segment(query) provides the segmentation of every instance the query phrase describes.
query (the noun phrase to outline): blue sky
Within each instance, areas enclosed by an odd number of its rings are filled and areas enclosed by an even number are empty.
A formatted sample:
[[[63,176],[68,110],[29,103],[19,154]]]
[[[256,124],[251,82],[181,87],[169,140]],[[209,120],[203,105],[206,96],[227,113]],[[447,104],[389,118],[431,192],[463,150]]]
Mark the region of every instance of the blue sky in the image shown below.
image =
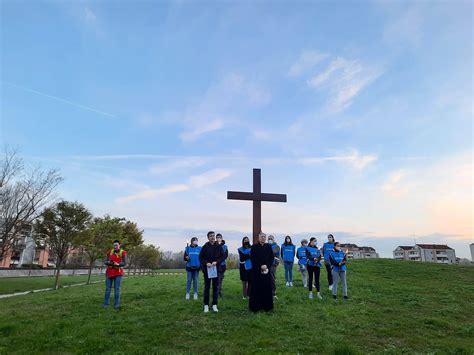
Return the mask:
[[[191,235],[203,236],[208,229],[222,230],[233,248],[251,229],[251,203],[225,200],[227,190],[251,190],[252,167],[262,167],[263,191],[288,193],[288,204],[263,204],[263,230],[276,234],[280,240],[286,234],[323,237],[333,231],[341,240],[372,245],[387,257],[397,245],[418,241],[446,243],[455,247],[459,256],[469,256],[468,244],[473,241],[472,170],[472,3],[467,1],[435,2],[372,1],[338,2],[151,2],[81,2],[3,1],[1,5],[1,142],[19,146],[26,159],[33,164],[59,168],[66,179],[58,195],[83,202],[97,214],[108,213],[136,220],[146,231],[146,239],[167,249],[179,250]]]

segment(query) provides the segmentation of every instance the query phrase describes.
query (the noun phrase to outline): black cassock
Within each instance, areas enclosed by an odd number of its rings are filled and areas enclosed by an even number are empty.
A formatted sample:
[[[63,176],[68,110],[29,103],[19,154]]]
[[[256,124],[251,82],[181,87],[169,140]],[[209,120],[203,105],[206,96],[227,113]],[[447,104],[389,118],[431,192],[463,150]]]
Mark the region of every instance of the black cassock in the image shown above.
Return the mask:
[[[266,274],[261,274],[261,266],[266,264],[269,269],[273,262],[273,252],[272,247],[268,244],[262,244],[258,243],[251,246],[251,256],[252,266],[250,282],[250,292],[249,307],[251,311],[256,312],[261,310],[268,311],[273,310],[273,301],[271,279],[270,271]]]

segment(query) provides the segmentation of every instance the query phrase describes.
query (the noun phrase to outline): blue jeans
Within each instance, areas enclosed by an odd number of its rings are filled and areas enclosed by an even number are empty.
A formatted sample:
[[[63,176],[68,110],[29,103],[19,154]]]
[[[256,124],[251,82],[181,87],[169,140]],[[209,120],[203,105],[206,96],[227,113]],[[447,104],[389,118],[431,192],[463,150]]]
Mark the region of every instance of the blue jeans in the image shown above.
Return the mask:
[[[189,293],[191,288],[191,283],[193,283],[193,285],[194,293],[198,293],[198,280],[199,270],[194,270],[192,271],[187,271],[187,276],[186,293]]]
[[[286,282],[293,282],[293,267],[294,263],[292,262],[285,261],[284,264],[285,274],[285,278]]]
[[[122,278],[122,276],[117,276],[110,278],[106,277],[106,288],[105,293],[104,306],[108,306],[109,304],[110,297],[112,288],[112,285],[114,285],[114,308],[116,308],[120,307],[120,289]]]

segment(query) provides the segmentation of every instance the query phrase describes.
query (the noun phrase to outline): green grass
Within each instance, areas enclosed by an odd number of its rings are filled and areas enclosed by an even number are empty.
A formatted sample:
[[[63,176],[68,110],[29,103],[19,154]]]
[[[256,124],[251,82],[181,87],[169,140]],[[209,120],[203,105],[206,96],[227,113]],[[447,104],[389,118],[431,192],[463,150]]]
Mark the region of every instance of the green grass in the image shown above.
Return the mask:
[[[54,287],[55,279],[53,276],[45,276],[43,277],[22,277],[0,278],[0,295],[41,289],[50,288]],[[87,281],[87,275],[71,276],[61,275],[60,280],[60,287],[73,284],[83,283]],[[155,271],[158,273],[177,273],[175,272],[185,273],[184,269],[162,269]],[[105,276],[99,276],[91,275],[91,281],[103,280]]]
[[[4,278],[0,278],[0,295],[26,291],[30,290],[34,290],[54,287],[55,278],[51,276],[45,276],[43,277],[24,277]],[[87,281],[87,275],[82,275],[78,276],[60,276],[60,286],[82,283]],[[103,276],[95,276],[91,276],[91,281],[94,281],[103,279]]]
[[[474,292],[474,268],[458,266],[414,263],[381,260],[351,261],[348,272],[349,302],[334,304],[326,287],[326,273],[322,270],[323,300],[309,300],[299,281],[294,288],[284,288],[282,267],[278,271],[278,295],[274,312],[253,314],[247,310],[247,303],[241,299],[238,271],[234,270],[227,273],[224,283],[224,299],[220,301],[218,314],[202,314],[202,301],[185,301],[184,296],[185,276],[165,276],[128,278],[123,281],[122,311],[101,308],[104,284],[97,284],[0,300],[0,353],[72,352],[91,353],[116,352],[245,353],[261,352],[298,353],[329,353],[338,354],[375,352],[380,353],[474,353],[474,324],[472,320]]]

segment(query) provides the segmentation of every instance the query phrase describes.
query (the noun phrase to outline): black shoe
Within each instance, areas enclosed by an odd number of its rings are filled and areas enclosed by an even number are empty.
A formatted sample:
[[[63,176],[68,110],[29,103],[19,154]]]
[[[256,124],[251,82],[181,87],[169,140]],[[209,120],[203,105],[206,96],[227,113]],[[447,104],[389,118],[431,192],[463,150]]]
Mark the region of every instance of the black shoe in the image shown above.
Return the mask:
[[[222,294],[222,292],[218,292],[218,295],[221,299],[223,297]]]
[[[343,300],[346,301],[348,300],[348,296],[343,296]]]
[[[335,295],[333,295],[334,302],[335,300],[337,303],[338,299],[336,295]]]

